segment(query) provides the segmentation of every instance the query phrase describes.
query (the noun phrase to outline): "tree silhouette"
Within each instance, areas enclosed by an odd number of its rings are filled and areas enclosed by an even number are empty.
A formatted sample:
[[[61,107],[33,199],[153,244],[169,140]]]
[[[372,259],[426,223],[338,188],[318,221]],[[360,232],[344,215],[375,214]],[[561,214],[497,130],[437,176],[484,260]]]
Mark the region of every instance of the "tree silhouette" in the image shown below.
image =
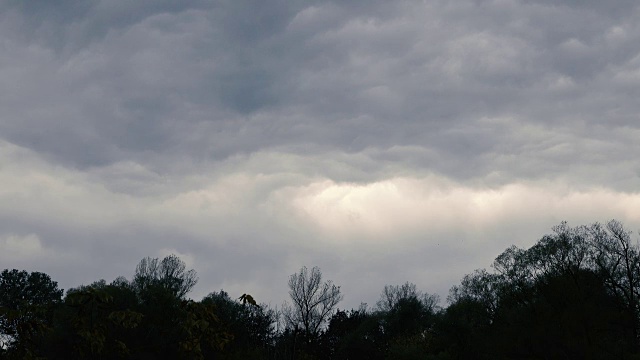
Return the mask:
[[[621,223],[613,220],[607,223],[573,227],[563,222],[529,248],[509,247],[496,257],[491,269],[481,269],[464,276],[458,285],[452,287],[446,308],[439,308],[437,296],[420,291],[411,283],[385,286],[376,307],[369,311],[364,303],[359,310],[341,311],[336,308],[343,297],[339,287],[323,279],[319,268],[302,268],[288,278],[290,302],[284,304],[279,312],[245,294],[233,299],[224,291],[212,293],[199,302],[185,298],[197,281],[197,275],[176,256],[142,259],[136,268],[132,282],[121,276],[109,284],[103,280],[68,290],[64,299],[56,284],[47,274],[7,269],[0,273],[0,359],[143,359],[166,358],[203,359],[355,359],[553,359],[557,358],[638,359],[640,354],[640,247]]]
[[[54,308],[61,300],[63,290],[58,288],[57,283],[44,273],[13,270],[4,269],[0,275],[0,349],[8,348],[18,357],[27,355],[37,336],[45,329],[50,327]]]
[[[289,294],[293,305],[284,307],[284,316],[289,326],[294,329],[301,329],[308,341],[315,340],[319,335],[323,325],[328,321],[336,307],[343,297],[340,291],[340,287],[333,284],[330,280],[322,282],[322,273],[318,267],[313,267],[310,272],[306,267],[302,267],[299,273],[292,274],[289,279]]]
[[[168,290],[179,299],[183,299],[190,290],[194,287],[198,280],[195,270],[190,270],[186,271],[186,264],[175,255],[170,255],[161,260],[154,258],[147,257],[141,260],[136,269],[132,284],[139,294],[143,294],[151,287],[160,287]]]

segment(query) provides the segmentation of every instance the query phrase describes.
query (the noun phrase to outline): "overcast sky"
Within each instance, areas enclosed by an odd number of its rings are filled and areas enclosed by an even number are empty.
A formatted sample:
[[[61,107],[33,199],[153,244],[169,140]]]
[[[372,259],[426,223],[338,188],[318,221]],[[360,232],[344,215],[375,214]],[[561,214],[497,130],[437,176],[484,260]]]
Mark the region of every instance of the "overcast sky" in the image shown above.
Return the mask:
[[[512,244],[527,248],[565,219],[573,226],[616,218],[635,232],[640,226],[640,4],[634,0],[493,0],[381,0],[291,1],[279,0],[162,1],[97,0],[90,1],[0,0],[0,267],[46,272],[65,289],[101,279],[130,278],[140,258],[177,254],[201,277],[191,296],[196,299],[223,288],[233,296],[250,293],[259,301],[277,305],[287,298],[287,277],[304,266],[320,266],[325,277],[340,285],[345,296],[341,308],[357,307],[361,301],[374,305],[385,284],[416,283],[421,290],[446,297],[449,288],[476,268],[488,268],[496,256]]]

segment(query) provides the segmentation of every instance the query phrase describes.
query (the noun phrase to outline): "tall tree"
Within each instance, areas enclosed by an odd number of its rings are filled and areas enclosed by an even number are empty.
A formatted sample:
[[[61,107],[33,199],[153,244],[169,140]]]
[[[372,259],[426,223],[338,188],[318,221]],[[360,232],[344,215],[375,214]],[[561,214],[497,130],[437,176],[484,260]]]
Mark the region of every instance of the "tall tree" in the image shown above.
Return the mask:
[[[596,270],[603,278],[606,286],[616,296],[623,307],[634,318],[633,333],[637,345],[640,345],[640,247],[631,240],[631,232],[627,231],[621,223],[615,220],[611,220],[604,226],[597,223],[590,227],[592,238],[592,260]]]
[[[274,336],[273,325],[275,321],[274,313],[264,305],[258,305],[253,298],[246,294],[238,300],[231,299],[225,291],[221,290],[220,292],[212,292],[201,301],[202,304],[214,306],[218,318],[232,337],[231,341],[225,347],[223,352],[216,352],[217,349],[208,349],[210,353],[214,353],[222,359],[238,359],[242,358],[261,359],[268,358],[273,344]],[[254,302],[245,301],[249,297]]]
[[[327,329],[322,335],[322,348],[321,359],[368,359],[375,360],[384,359],[386,354],[385,349],[384,332],[381,326],[381,314],[374,312],[368,312],[365,303],[357,310],[345,311],[339,310],[331,317]]]
[[[316,339],[320,333],[322,327],[330,318],[336,308],[338,303],[343,299],[339,286],[334,285],[330,280],[322,282],[322,273],[318,267],[313,267],[310,272],[306,267],[302,267],[299,273],[292,274],[289,279],[289,294],[291,298],[292,304],[284,307],[284,315],[288,325],[292,328],[302,330],[308,341]]]
[[[637,245],[631,242],[629,233],[615,220],[604,226],[597,224],[572,228],[564,222],[553,228],[553,233],[545,236],[528,249],[510,247],[497,257],[493,265],[496,273],[480,270],[464,277],[461,284],[453,288],[449,299],[451,303],[444,317],[459,317],[455,309],[482,309],[479,317],[474,316],[457,324],[470,323],[470,319],[484,320],[465,331],[462,325],[452,331],[453,338],[466,333],[448,353],[454,354],[463,349],[468,353],[478,352],[476,346],[467,349],[461,344],[484,344],[486,350],[492,352],[491,358],[622,358],[637,351],[639,263]],[[444,335],[449,324],[455,324],[454,318],[443,322]]]
[[[110,359],[125,358],[131,352],[130,341],[136,328],[140,323],[143,315],[132,310],[137,302],[135,295],[131,289],[120,288],[112,284],[108,286],[104,280],[100,280],[88,285],[84,285],[67,291],[63,305],[58,308],[54,320],[54,330],[47,340],[44,351],[49,359]]]
[[[404,300],[407,300],[415,298],[428,310],[432,312],[436,311],[440,297],[436,294],[423,293],[422,291],[418,290],[416,285],[407,281],[405,284],[399,285],[385,285],[382,294],[376,304],[379,311],[386,312],[390,311],[399,303]]]
[[[169,255],[160,261],[158,258],[147,257],[141,260],[136,269],[132,284],[139,294],[143,294],[151,287],[158,287],[166,289],[179,299],[183,299],[190,290],[194,287],[198,280],[197,274],[194,269],[186,271],[186,264],[175,255]]]
[[[61,301],[63,290],[58,288],[57,282],[51,280],[48,275],[40,272],[30,272],[4,269],[0,275],[0,342],[0,347],[13,349],[16,353],[27,351],[30,346],[30,342],[45,328],[50,326],[54,306]]]

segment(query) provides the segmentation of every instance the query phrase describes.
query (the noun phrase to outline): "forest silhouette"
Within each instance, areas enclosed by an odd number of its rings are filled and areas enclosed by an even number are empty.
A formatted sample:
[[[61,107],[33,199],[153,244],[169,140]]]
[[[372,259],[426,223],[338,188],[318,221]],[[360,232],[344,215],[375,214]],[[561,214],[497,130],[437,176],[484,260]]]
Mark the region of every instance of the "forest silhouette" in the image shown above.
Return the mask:
[[[223,290],[211,293],[198,302],[186,297],[198,280],[195,270],[187,269],[184,262],[173,254],[162,259],[146,258],[140,261],[131,280],[120,277],[108,283],[103,280],[64,291],[45,273],[6,269],[0,273],[0,359],[392,359],[640,359],[640,249],[638,243],[619,221],[612,221],[572,227],[563,222],[527,250],[512,246],[497,256],[490,268],[473,271],[452,287],[444,305],[435,294],[424,292],[411,283],[384,285],[379,299],[374,306],[361,305],[358,309],[340,310],[341,289],[330,280],[323,279],[321,269],[303,267],[288,279],[290,300],[279,307],[268,306],[248,293],[231,296]]]

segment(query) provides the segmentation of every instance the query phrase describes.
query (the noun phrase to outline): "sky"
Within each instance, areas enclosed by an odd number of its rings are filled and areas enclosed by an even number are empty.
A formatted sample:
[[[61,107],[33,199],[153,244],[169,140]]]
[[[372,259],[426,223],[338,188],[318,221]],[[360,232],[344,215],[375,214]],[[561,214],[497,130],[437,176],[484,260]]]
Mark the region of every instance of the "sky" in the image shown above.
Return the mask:
[[[640,23],[640,2],[629,0],[598,1],[502,0],[343,0],[337,1],[289,0],[86,0],[0,0],[0,267],[46,272],[64,289],[120,276],[131,278],[140,259],[177,254],[201,278],[191,294],[195,300],[222,288],[233,296],[250,293],[260,302],[278,305],[288,297],[287,278],[304,266],[319,266],[325,278],[342,287],[342,309],[375,304],[384,286],[413,282],[424,292],[440,294],[443,306],[449,289],[476,268],[489,268],[494,258],[509,246],[529,247],[563,220],[574,226],[617,219],[635,234],[640,227]]]

